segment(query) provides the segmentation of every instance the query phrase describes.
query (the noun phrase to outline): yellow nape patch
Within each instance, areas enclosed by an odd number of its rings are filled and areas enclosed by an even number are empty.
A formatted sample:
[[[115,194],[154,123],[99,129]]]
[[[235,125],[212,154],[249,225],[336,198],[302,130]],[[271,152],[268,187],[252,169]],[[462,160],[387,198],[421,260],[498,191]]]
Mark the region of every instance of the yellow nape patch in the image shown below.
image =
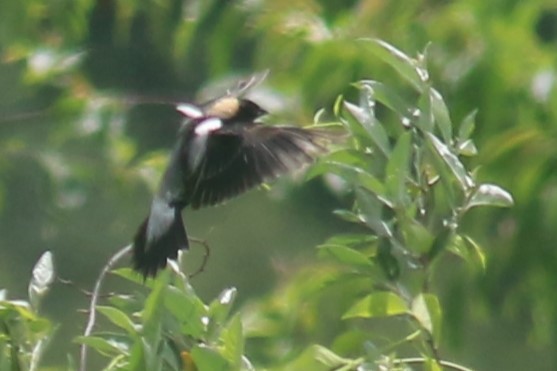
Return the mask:
[[[224,97],[214,102],[206,111],[206,116],[213,116],[222,119],[228,119],[234,116],[238,111],[240,107],[240,103],[238,99],[234,97]]]

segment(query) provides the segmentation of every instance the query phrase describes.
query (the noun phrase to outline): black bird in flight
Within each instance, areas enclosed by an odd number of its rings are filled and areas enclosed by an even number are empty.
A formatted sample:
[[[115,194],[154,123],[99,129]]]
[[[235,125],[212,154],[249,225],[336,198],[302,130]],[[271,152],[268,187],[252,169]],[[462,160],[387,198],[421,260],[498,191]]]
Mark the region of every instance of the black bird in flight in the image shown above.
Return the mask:
[[[152,201],[150,212],[136,233],[133,244],[133,267],[145,277],[154,276],[167,265],[167,259],[177,259],[179,249],[188,249],[188,239],[180,211],[188,205],[194,209],[221,203],[263,183],[295,170],[311,162],[318,156],[327,152],[327,145],[339,138],[337,134],[324,129],[308,129],[292,126],[270,126],[257,122],[267,112],[251,100],[242,97],[245,92],[258,81],[255,76],[224,96],[210,101],[197,107],[189,104],[178,105],[176,109],[186,117],[178,133],[178,138],[158,190]]]

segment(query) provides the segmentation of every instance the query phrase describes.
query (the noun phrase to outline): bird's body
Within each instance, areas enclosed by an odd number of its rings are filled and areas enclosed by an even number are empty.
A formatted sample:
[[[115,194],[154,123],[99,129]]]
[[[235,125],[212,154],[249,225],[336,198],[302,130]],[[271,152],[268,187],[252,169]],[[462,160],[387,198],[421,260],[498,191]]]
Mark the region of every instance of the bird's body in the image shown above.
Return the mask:
[[[176,259],[179,250],[188,248],[187,234],[182,219],[181,210],[187,206],[197,208],[219,204],[265,182],[297,169],[310,162],[326,151],[326,145],[332,138],[330,133],[320,130],[286,126],[266,126],[256,120],[267,113],[252,101],[232,96],[226,96],[206,103],[200,107],[183,105],[176,108],[188,118],[179,132],[179,137],[164,174],[159,188],[152,202],[150,213],[140,227],[135,237],[133,253],[134,268],[146,277],[155,276],[158,271],[166,266],[167,259]]]

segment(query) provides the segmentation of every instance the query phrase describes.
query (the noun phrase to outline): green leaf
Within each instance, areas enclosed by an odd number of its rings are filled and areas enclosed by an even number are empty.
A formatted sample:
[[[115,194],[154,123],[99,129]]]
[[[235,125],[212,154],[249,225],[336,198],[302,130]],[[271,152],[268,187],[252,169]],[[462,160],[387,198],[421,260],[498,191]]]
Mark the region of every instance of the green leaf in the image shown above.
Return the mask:
[[[231,366],[223,356],[215,350],[202,344],[196,346],[192,348],[191,354],[198,371],[228,371],[232,369]]]
[[[392,232],[388,224],[383,220],[382,205],[379,198],[364,189],[356,189],[356,205],[359,210],[358,221],[363,222],[379,236],[392,237]]]
[[[511,207],[513,204],[513,199],[510,193],[509,193],[500,187],[496,185],[490,184],[481,184],[475,191],[466,206],[466,210],[476,206],[484,206],[507,207]]]
[[[426,137],[434,152],[446,165],[454,176],[463,191],[467,191],[474,186],[474,182],[467,172],[464,166],[455,154],[450,150],[448,146],[442,143],[438,138],[431,134],[426,133]]]
[[[421,63],[415,59],[411,58],[404,53],[393,46],[381,40],[375,39],[360,39],[366,43],[366,44],[374,54],[392,67],[405,79],[419,92],[423,92],[427,87],[427,81],[429,80],[429,76],[427,70],[421,66]]]
[[[43,253],[34,267],[32,273],[32,278],[29,285],[28,290],[29,299],[32,306],[36,311],[40,305],[40,300],[48,291],[55,277],[52,252],[47,251]]]
[[[244,350],[244,338],[242,324],[240,315],[236,314],[229,322],[225,329],[224,328],[221,335],[222,347],[223,345],[222,355],[227,359],[234,369],[240,369]]]
[[[108,357],[113,357],[122,354],[127,354],[128,348],[126,344],[110,341],[104,338],[95,336],[79,336],[74,339],[74,342],[81,344],[84,344],[94,349],[101,354]]]
[[[332,351],[320,345],[312,345],[307,348],[296,358],[282,367],[283,370],[296,371],[304,371],[308,370],[315,371],[344,370],[342,366],[351,364],[353,360],[345,358],[339,356]],[[356,365],[355,365],[350,369],[355,369]]]
[[[466,235],[458,235],[454,237],[454,238],[450,246],[450,251],[462,258],[468,263],[475,267],[479,265],[483,271],[485,271],[487,262],[486,261],[486,257],[484,252],[480,245],[477,244],[473,239]]]
[[[431,107],[435,122],[438,128],[445,143],[451,143],[452,139],[452,123],[450,118],[448,109],[441,95],[438,91],[433,88],[430,88],[429,92],[431,103]]]
[[[411,313],[425,331],[431,334],[436,344],[439,344],[441,332],[442,315],[441,314],[441,307],[437,296],[432,294],[419,294],[413,301],[411,307]]]
[[[363,187],[373,193],[381,200],[388,205],[391,204],[387,197],[384,185],[375,177],[371,174],[360,168],[342,163],[338,162],[326,162],[321,166],[325,166],[329,172],[336,174],[354,186]]]
[[[404,207],[408,205],[409,199],[407,192],[406,182],[409,177],[409,164],[411,153],[411,132],[405,132],[400,136],[392,153],[388,161],[386,173],[386,185],[388,192],[389,198],[396,201],[396,206]]]
[[[343,234],[338,234],[327,239],[323,245],[345,245],[351,247],[363,246],[371,244],[377,241],[377,237],[373,235],[369,234],[355,233],[345,233]]]
[[[371,89],[373,93],[373,97],[396,113],[402,117],[406,117],[411,114],[410,105],[401,98],[394,90],[382,83],[377,81],[369,80],[362,80],[357,84],[363,86],[367,86]]]
[[[182,327],[182,332],[195,338],[202,338],[206,328],[201,319],[208,315],[208,312],[206,307],[198,297],[190,293],[186,293],[177,289],[176,287],[170,286],[165,294],[165,300],[164,305],[169,311],[180,323]]]
[[[120,310],[116,308],[107,306],[97,306],[97,310],[110,320],[114,324],[119,327],[125,330],[128,334],[133,335],[137,333],[137,326],[133,322],[127,315],[127,314]]]
[[[387,134],[386,132],[374,115],[372,111],[363,107],[357,106],[349,102],[344,102],[345,111],[348,112],[349,116],[358,122],[364,130],[364,134],[359,130],[356,132],[359,136],[366,137],[380,152],[386,156],[388,156],[390,152],[390,146]],[[365,100],[370,98],[366,98],[363,92],[364,97],[361,99],[366,103],[371,105],[372,103]],[[352,124],[351,128],[355,126]]]
[[[463,142],[459,142],[457,145],[458,154],[464,156],[473,156],[477,155],[478,152],[476,147],[474,143],[471,139],[468,139]]]
[[[477,110],[474,110],[464,118],[459,127],[458,136],[459,142],[463,142],[468,140],[472,134],[475,128],[475,121],[477,113]]]
[[[369,257],[358,251],[348,247],[341,245],[334,245],[326,244],[319,246],[319,255],[322,257],[327,258],[345,265],[352,266],[356,268],[364,269],[368,269],[374,267]]]
[[[342,317],[343,319],[356,318],[368,318],[390,316],[405,314],[408,309],[403,299],[399,296],[391,292],[382,292],[371,294],[362,299],[352,306]]]
[[[420,254],[428,252],[432,245],[435,239],[431,232],[416,220],[410,220],[406,222],[401,222],[401,226],[405,241],[405,246],[410,250]]]

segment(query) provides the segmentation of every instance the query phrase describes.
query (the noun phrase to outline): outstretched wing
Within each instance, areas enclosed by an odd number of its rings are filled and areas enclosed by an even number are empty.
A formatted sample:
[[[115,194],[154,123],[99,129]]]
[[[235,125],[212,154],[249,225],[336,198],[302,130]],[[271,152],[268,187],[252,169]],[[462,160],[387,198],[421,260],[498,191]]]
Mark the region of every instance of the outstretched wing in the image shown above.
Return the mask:
[[[284,126],[266,126],[254,123],[249,125],[226,127],[212,133],[207,139],[205,152],[195,172],[185,180],[186,186],[185,193],[190,205],[194,208],[213,205],[223,202],[265,182],[273,179],[283,174],[294,171],[311,162],[319,155],[326,152],[328,142],[334,140],[334,136],[326,131]]]

